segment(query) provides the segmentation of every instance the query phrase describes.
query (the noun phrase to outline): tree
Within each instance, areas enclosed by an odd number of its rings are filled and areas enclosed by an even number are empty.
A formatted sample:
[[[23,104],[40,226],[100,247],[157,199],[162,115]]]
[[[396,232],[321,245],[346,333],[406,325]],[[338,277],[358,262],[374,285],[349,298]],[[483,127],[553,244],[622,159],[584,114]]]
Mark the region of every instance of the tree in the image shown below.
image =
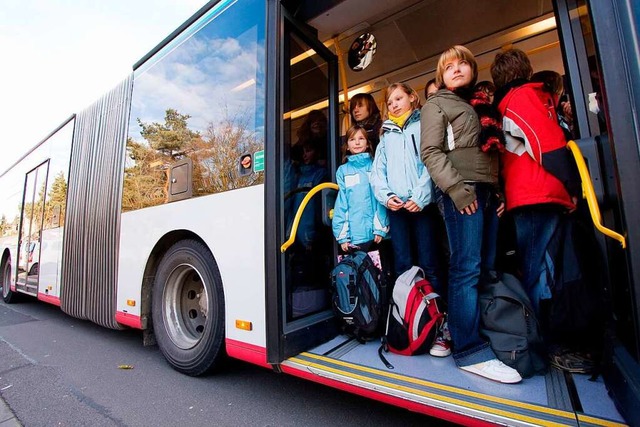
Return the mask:
[[[148,142],[150,147],[155,150],[174,159],[181,157],[184,153],[190,149],[192,144],[201,137],[199,133],[189,129],[187,125],[187,120],[192,116],[180,114],[175,109],[167,109],[165,115],[165,124],[156,123],[146,124],[139,119],[137,121],[142,129],[141,136]]]
[[[171,160],[170,156],[165,155],[151,148],[147,145],[135,142],[132,138],[128,138],[127,143],[127,154],[133,165],[125,168],[124,183],[122,205],[124,210],[128,211],[161,204],[166,201],[166,166]]]
[[[49,191],[45,208],[45,227],[58,227],[64,224],[67,193],[67,183],[63,172],[61,170],[55,177]]]
[[[263,182],[263,174],[253,174],[246,176],[240,176],[238,172],[239,168],[239,160],[244,153],[254,153],[263,149],[263,144],[254,133],[248,131],[248,120],[245,114],[233,116],[226,115],[222,122],[216,125],[210,122],[204,136],[205,145],[207,149],[198,163],[201,170],[201,186],[206,194],[221,192],[252,185]]]
[[[127,142],[128,165],[125,169],[125,178],[123,194],[123,210],[133,210],[168,202],[168,183],[171,166],[177,161],[187,158],[192,159],[192,192],[194,197],[240,188],[263,182],[263,174],[251,174],[247,176],[239,176],[239,160],[244,153],[253,153],[263,149],[263,143],[254,133],[248,130],[248,120],[246,115],[231,116],[225,112],[223,119],[217,125],[210,121],[204,136],[188,128],[189,115],[184,115],[172,109],[167,109],[165,116],[165,123],[145,123],[138,119],[138,123],[142,129],[141,134],[145,141],[139,142],[129,138]]]
[[[6,217],[3,213],[0,219],[0,236],[4,236],[9,227],[9,225],[7,222]]]

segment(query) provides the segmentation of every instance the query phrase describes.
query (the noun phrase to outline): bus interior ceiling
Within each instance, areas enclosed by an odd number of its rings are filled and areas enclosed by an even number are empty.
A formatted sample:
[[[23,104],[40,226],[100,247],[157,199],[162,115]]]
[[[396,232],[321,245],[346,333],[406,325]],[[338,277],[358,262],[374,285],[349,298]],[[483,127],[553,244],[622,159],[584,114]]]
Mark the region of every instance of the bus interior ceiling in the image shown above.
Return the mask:
[[[316,31],[318,39],[335,53],[342,53],[345,58],[354,40],[363,33],[370,33],[375,36],[377,48],[371,64],[363,70],[354,71],[346,65],[346,84],[350,93],[365,92],[372,94],[381,107],[383,91],[390,83],[405,82],[422,94],[426,81],[434,76],[438,57],[443,50],[455,44],[465,44],[477,57],[479,68],[479,81],[490,79],[489,67],[496,53],[506,46],[516,46],[529,54],[534,70],[550,69],[565,74],[551,0],[528,0],[513,2],[507,0],[474,2],[467,0],[443,1],[429,0],[392,0],[381,2],[373,2],[366,0],[345,0],[340,2],[328,1],[328,9],[320,10],[317,4],[313,11],[308,11],[298,2],[290,9],[293,15],[303,20]],[[292,108],[304,108],[322,101],[321,97],[310,99],[315,92],[307,77],[298,81],[305,86],[305,99],[294,100]],[[310,72],[310,68],[301,68],[297,78]],[[341,80],[339,88],[341,92],[346,85]],[[305,11],[316,15],[305,17]]]

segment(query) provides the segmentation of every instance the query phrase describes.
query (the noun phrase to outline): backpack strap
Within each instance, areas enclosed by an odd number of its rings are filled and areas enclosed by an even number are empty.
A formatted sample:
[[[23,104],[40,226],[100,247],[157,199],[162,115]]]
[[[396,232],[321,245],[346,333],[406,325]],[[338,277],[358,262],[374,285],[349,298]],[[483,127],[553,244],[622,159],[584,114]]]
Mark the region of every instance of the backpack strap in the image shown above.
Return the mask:
[[[389,350],[387,342],[386,335],[388,331],[389,321],[389,316],[391,316],[392,306],[396,305],[392,301],[387,314],[387,319],[385,328],[385,332],[381,338],[381,344],[378,350],[378,354],[380,359],[383,363],[389,370],[394,369],[394,366],[384,357],[383,352],[388,352]]]
[[[428,323],[425,326],[416,340],[410,343],[409,348],[412,353],[421,347],[428,337],[433,327],[442,320],[444,315],[442,313],[436,312]],[[428,303],[429,307],[433,305],[433,303]]]
[[[367,271],[371,276],[374,281],[377,285],[376,287],[378,292],[378,298],[381,304],[385,303],[386,293],[386,289],[383,290],[381,282],[382,278],[382,274],[378,268],[373,264],[373,262],[367,253],[361,252],[362,256],[362,260],[359,265],[357,271],[357,277],[363,277]]]
[[[416,340],[410,343],[409,348],[412,354],[414,352],[422,346],[428,337],[433,327],[435,327],[444,319],[444,314],[440,312],[434,300],[439,295],[433,291],[426,294],[424,292],[420,286],[414,286],[413,292],[418,292],[422,295],[431,319],[423,328]],[[415,319],[415,316],[410,316],[409,321],[409,331],[413,331],[414,321],[419,320],[420,319]],[[419,281],[415,284],[418,285]]]
[[[387,368],[391,370],[395,368],[394,367],[386,358],[383,354],[383,351],[388,353],[388,347],[386,343],[386,341],[383,336],[383,342],[380,346],[378,350],[378,354],[380,359]]]

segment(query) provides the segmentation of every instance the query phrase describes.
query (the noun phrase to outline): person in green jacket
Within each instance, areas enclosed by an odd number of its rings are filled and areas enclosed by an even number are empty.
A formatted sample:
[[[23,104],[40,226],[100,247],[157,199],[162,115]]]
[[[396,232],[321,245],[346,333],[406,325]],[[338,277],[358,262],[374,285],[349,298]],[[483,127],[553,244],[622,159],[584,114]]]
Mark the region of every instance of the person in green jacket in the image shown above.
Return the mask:
[[[474,85],[477,79],[477,64],[472,53],[463,46],[455,46],[442,53],[437,64],[436,83],[440,89],[428,98],[421,115],[421,156],[436,186],[436,198],[446,226],[450,250],[448,301],[448,324],[453,346],[453,358],[459,368],[492,380],[504,383],[516,383],[522,380],[517,371],[499,361],[487,341],[479,335],[480,316],[478,304],[478,288],[481,277],[488,278],[493,274],[496,250],[498,217],[504,209],[504,205],[497,196],[498,172],[498,153],[481,149],[480,137],[481,125],[477,115],[470,103]]]

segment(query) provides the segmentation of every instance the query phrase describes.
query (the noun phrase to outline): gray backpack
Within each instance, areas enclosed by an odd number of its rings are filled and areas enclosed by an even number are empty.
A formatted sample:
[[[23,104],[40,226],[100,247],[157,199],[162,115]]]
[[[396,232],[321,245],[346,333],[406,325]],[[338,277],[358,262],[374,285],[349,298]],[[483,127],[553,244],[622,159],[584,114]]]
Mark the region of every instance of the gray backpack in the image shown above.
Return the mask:
[[[544,373],[546,369],[545,347],[542,338],[539,325],[532,306],[520,282],[515,276],[504,273],[502,277],[482,285],[479,294],[479,301],[481,316],[480,333],[489,340],[491,347],[499,360],[518,371],[521,376],[525,378]]]

